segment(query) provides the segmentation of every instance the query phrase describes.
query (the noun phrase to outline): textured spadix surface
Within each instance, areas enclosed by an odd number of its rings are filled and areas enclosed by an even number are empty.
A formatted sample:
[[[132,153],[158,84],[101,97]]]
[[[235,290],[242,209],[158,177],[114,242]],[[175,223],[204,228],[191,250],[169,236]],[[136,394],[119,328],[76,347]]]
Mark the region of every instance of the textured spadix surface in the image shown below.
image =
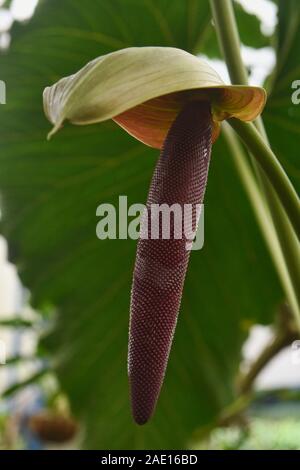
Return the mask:
[[[195,232],[196,226],[196,205],[202,203],[205,191],[210,159],[212,139],[212,125],[210,103],[194,101],[187,104],[174,121],[167,136],[151,182],[147,203],[148,212],[141,224],[141,233],[147,233],[148,238],[139,240],[135,265],[132,290],[128,362],[128,369],[130,381],[133,414],[137,424],[143,424],[148,421],[154,410],[160,391],[164,377],[177,320],[190,253],[186,246],[191,227]],[[181,238],[175,235],[175,220],[170,217],[170,239],[163,237],[163,218],[153,216],[151,210],[154,204],[180,207],[182,211],[181,229]],[[185,205],[192,205],[195,216],[184,217]],[[153,228],[158,235],[158,239],[152,239]]]
[[[52,133],[59,129],[66,119],[75,124],[88,124],[113,119],[138,139],[152,147],[161,148],[169,128],[184,103],[190,100],[210,98],[214,123],[213,140],[218,136],[219,121],[232,117],[247,121],[255,119],[261,112],[265,103],[265,91],[258,87],[225,85],[217,73],[203,60],[181,49],[166,47],[135,47],[124,49],[101,56],[90,62],[75,74],[62,79],[44,91],[44,108],[47,116],[54,126]]]

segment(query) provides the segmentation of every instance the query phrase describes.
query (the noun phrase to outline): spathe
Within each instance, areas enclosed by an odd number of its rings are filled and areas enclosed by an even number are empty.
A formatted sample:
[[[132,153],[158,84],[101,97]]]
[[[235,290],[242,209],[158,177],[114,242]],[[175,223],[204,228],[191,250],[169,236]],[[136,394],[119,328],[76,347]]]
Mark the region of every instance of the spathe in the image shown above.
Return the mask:
[[[265,104],[266,96],[264,89],[258,87],[231,85],[225,85],[217,73],[203,60],[180,49],[163,47],[142,47],[123,49],[97,58],[73,75],[62,79],[44,91],[44,108],[47,116],[54,126],[49,136],[56,132],[66,120],[79,125],[95,123],[113,119],[128,132],[144,143],[156,148],[161,148],[169,128],[180,110],[187,101],[206,99],[210,100],[214,125],[213,136],[214,141],[219,133],[219,121],[233,117],[246,121],[254,120],[261,112]]]

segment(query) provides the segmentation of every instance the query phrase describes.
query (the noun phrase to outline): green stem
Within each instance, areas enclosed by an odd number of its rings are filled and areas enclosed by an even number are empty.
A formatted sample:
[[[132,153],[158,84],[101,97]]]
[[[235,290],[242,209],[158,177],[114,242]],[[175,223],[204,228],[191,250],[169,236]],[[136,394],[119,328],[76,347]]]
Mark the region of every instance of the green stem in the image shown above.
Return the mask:
[[[201,427],[194,433],[193,440],[196,443],[208,437],[213,430],[218,427],[227,427],[234,424],[243,424],[243,414],[256,399],[260,399],[269,395],[270,391],[261,392],[256,394],[253,388],[254,383],[259,374],[272,359],[277,356],[280,351],[291,344],[295,340],[299,340],[299,334],[298,329],[294,323],[292,314],[286,305],[282,305],[279,310],[275,325],[274,335],[272,339],[261,352],[250,366],[247,372],[241,375],[238,380],[237,386],[239,394],[235,400],[223,409],[221,413],[213,422],[206,426]],[[235,137],[228,125],[229,134],[231,133]]]
[[[294,314],[300,319],[300,247],[300,243],[290,223],[282,205],[274,191],[272,197],[268,197],[269,206],[271,210],[272,214],[277,214],[278,216],[275,224],[279,241],[284,255],[287,267],[292,284],[294,287],[294,294],[297,299],[298,306],[298,310],[293,309]]]
[[[250,366],[248,371],[240,377],[238,384],[238,388],[241,395],[249,394],[252,390],[256,379],[260,373],[271,360],[278,355],[278,353],[286,347],[290,346],[295,340],[299,340],[299,334],[298,329],[292,320],[289,311],[286,311],[286,307],[284,304],[279,311],[279,320],[272,339],[261,352]]]
[[[270,215],[260,191],[249,162],[247,160],[244,148],[241,144],[231,127],[225,122],[223,125],[223,133],[226,141],[230,149],[230,152],[251,204],[256,218],[268,247],[271,247],[270,252],[272,259],[277,271],[287,299],[293,312],[300,331],[300,267],[297,257],[293,256],[295,249],[292,243],[299,243],[298,240],[291,240],[292,249],[289,258],[289,267],[292,268],[290,273],[284,258],[279,241],[274,228]]]
[[[285,209],[292,225],[293,226],[298,237],[300,237],[300,202],[297,194],[294,188],[280,163],[272,151],[266,143],[253,124],[245,123],[236,119],[230,119],[228,122],[242,139],[265,173],[276,192],[280,200],[282,205]]]
[[[285,208],[294,227],[298,236],[300,235],[300,209],[299,200],[295,191],[287,176],[276,157],[259,136],[255,132],[254,128],[242,123],[240,126],[232,120],[233,126],[242,138],[248,138],[246,143],[248,147],[252,138],[254,141],[251,146],[256,150],[254,156],[266,174],[272,185],[276,191],[282,204]],[[248,76],[240,54],[241,45],[233,8],[231,0],[210,0],[211,7],[218,37],[220,45],[222,49],[232,82],[234,83],[248,85]],[[261,118],[255,123],[258,129],[264,138],[266,138],[264,127]],[[256,153],[262,151],[261,156]]]
[[[279,275],[285,288],[290,294],[288,298],[295,315],[299,318],[299,308],[295,310],[295,298],[299,289],[299,242],[288,217],[292,216],[297,227],[296,231],[299,235],[299,225],[294,217],[299,218],[297,206],[299,206],[295,193],[284,172],[280,165],[272,165],[279,180],[281,187],[287,185],[288,193],[283,195],[285,204],[278,198],[274,189],[274,182],[269,180],[268,165],[264,165],[266,173],[252,160],[254,170],[260,184],[262,202],[265,202],[265,216],[269,215],[267,224],[261,223],[265,228],[266,224],[269,228],[263,231],[273,258]],[[240,49],[241,45],[231,0],[210,0],[213,16],[220,45],[226,61],[232,82],[247,85],[249,80],[241,56]],[[258,130],[267,143],[268,141],[262,119],[258,118],[255,123]],[[276,157],[272,154],[272,159],[265,163],[276,163]],[[250,167],[248,177],[254,179],[254,175],[250,175]],[[286,214],[284,207],[289,206]],[[288,200],[291,195],[292,203]],[[255,194],[259,193],[259,187]],[[271,244],[269,239],[274,240]],[[278,184],[276,190],[278,191]]]
[[[242,61],[240,51],[241,45],[239,37],[239,34],[236,23],[232,4],[230,0],[210,0],[211,9],[213,14],[213,18],[215,25],[219,41],[229,72],[232,83],[248,85],[248,76]]]
[[[248,74],[243,62],[241,55],[241,44],[239,36],[239,33],[231,0],[210,0],[211,8],[220,46],[227,66],[232,84],[248,85]],[[267,137],[262,120],[259,116],[255,123],[259,131],[267,141]]]
[[[223,427],[227,427],[231,424],[239,421],[242,414],[251,404],[254,400],[255,397],[253,393],[248,394],[240,395],[234,401],[224,408],[221,414],[214,420],[207,425],[206,426],[202,426],[195,431],[192,436],[192,448],[198,449],[197,448],[200,442],[208,438],[213,430],[217,428]]]

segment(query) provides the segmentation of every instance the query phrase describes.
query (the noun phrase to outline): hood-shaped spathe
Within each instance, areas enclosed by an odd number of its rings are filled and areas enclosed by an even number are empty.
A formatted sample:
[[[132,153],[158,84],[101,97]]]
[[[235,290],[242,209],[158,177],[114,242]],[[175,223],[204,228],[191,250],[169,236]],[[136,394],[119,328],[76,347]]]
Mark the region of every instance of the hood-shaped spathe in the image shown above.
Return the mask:
[[[59,81],[44,91],[44,108],[47,116],[54,126],[49,135],[55,133],[66,120],[79,125],[101,122],[112,119],[137,139],[152,147],[161,148],[170,127],[182,106],[188,101],[199,99],[210,100],[214,124],[213,137],[214,141],[218,134],[220,121],[233,117],[246,121],[254,120],[261,112],[265,104],[266,94],[263,88],[247,86],[225,85],[217,73],[204,60],[177,48],[161,47],[135,47],[121,50],[96,58],[76,73]]]

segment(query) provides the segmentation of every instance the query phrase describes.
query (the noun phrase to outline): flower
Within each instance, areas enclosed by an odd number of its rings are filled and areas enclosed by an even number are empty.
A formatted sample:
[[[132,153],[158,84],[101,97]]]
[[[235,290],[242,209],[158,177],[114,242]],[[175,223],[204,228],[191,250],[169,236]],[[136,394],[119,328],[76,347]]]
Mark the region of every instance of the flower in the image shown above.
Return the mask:
[[[63,78],[51,87],[47,87],[44,92],[44,109],[47,116],[54,126],[48,137],[52,136],[66,120],[79,125],[101,122],[112,119],[137,139],[154,148],[161,148],[170,126],[185,103],[191,100],[210,100],[213,122],[213,141],[217,138],[222,120],[234,117],[244,121],[254,120],[261,112],[267,99],[265,90],[259,87],[235,85],[225,85],[217,73],[205,61],[181,49],[166,47],[132,47],[113,52],[95,59],[73,75]]]

